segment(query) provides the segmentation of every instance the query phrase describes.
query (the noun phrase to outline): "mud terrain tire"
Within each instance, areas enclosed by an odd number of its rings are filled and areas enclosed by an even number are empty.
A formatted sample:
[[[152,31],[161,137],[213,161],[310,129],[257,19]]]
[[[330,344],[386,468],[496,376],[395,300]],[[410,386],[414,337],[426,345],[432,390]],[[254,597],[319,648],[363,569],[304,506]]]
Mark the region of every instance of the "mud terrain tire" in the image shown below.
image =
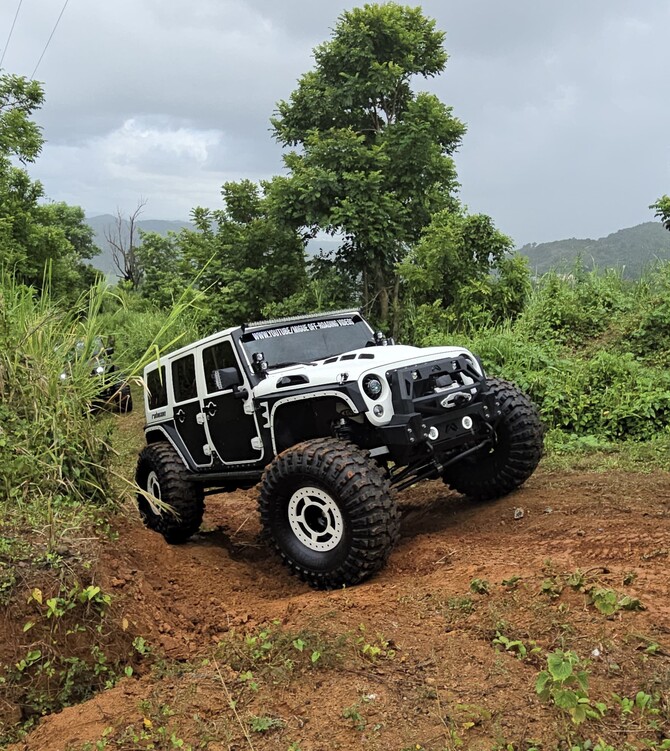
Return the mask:
[[[138,508],[144,524],[150,529],[163,535],[168,543],[179,544],[186,541],[197,532],[202,521],[204,510],[204,498],[202,489],[187,480],[185,466],[174,449],[168,442],[158,442],[147,446],[140,452],[136,472],[136,481],[140,488],[169,505],[170,509],[154,509],[142,492],[137,495]]]
[[[354,445],[334,438],[307,441],[292,447],[279,454],[267,468],[262,481],[259,505],[261,519],[264,530],[292,572],[314,587],[324,589],[356,584],[369,577],[383,566],[399,534],[399,515],[389,482],[383,470],[371,461],[368,454]]]
[[[443,481],[453,489],[476,500],[486,501],[504,496],[521,486],[532,475],[540,460],[543,449],[543,428],[536,408],[529,398],[512,383],[499,379],[487,379],[488,387],[499,403],[502,414],[495,428],[496,442],[494,447],[485,449],[448,468],[443,475]]]

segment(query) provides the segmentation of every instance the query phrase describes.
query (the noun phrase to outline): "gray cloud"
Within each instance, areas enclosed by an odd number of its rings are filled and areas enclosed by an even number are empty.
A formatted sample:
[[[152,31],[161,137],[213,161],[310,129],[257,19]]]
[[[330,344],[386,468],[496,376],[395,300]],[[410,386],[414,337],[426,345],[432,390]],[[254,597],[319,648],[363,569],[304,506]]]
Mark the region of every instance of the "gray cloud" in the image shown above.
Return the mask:
[[[311,48],[327,39],[341,12],[355,3],[257,0],[119,0],[112,4],[71,0],[36,76],[45,83],[47,102],[38,116],[48,142],[31,173],[42,180],[50,197],[80,204],[90,213],[133,209],[140,195],[148,199],[146,216],[184,219],[193,205],[219,205],[221,183],[227,179],[268,177],[281,169],[281,151],[269,132],[269,119],[277,101],[290,95],[298,77],[312,66]],[[490,213],[500,227],[520,242],[586,235],[598,236],[652,217],[646,206],[670,187],[670,149],[667,136],[668,106],[664,86],[670,55],[665,32],[670,26],[670,6],[663,0],[635,4],[622,0],[568,0],[557,5],[528,0],[472,0],[467,3],[427,0],[422,7],[447,32],[448,66],[443,76],[416,85],[436,92],[469,127],[457,159],[463,198],[472,210]],[[7,71],[30,74],[62,6],[50,0],[24,0],[4,64]],[[4,41],[17,5],[9,1],[0,8],[0,45]]]

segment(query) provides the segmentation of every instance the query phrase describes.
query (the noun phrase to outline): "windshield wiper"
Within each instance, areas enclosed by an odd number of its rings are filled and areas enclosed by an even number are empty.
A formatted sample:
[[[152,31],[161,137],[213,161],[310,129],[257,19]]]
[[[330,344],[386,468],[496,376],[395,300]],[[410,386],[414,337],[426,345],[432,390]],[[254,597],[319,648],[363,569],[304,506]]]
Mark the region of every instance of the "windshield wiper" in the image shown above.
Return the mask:
[[[315,366],[315,363],[311,362],[293,361],[286,361],[284,362],[275,363],[268,365],[269,369],[281,368],[282,367],[287,367],[295,365],[306,365]]]

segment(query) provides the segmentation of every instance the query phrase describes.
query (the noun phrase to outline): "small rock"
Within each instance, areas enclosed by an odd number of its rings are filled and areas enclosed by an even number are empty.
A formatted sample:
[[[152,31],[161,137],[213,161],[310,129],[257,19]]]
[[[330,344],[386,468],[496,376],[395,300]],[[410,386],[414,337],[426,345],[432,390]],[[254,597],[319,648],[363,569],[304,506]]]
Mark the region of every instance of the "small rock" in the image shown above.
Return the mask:
[[[544,509],[544,513],[546,514],[550,514],[553,513],[553,509],[552,507],[548,507]]]
[[[519,507],[515,507],[513,513],[513,517],[516,521],[523,518],[525,513],[523,508]]]
[[[115,577],[111,579],[111,586],[116,588],[120,588],[124,586],[127,583],[125,579],[117,578]]]

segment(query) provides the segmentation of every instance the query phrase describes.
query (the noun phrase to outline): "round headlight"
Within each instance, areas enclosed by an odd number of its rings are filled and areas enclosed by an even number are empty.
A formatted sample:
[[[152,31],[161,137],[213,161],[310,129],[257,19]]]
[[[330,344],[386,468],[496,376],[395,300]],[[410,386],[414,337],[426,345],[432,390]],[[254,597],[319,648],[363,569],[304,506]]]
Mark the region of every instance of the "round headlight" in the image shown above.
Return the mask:
[[[382,383],[380,379],[377,375],[371,374],[365,377],[363,381],[363,390],[368,397],[372,399],[377,399],[381,396],[382,390]]]
[[[104,367],[99,365],[95,369],[95,373],[99,375],[101,375],[103,372],[104,374]]]

